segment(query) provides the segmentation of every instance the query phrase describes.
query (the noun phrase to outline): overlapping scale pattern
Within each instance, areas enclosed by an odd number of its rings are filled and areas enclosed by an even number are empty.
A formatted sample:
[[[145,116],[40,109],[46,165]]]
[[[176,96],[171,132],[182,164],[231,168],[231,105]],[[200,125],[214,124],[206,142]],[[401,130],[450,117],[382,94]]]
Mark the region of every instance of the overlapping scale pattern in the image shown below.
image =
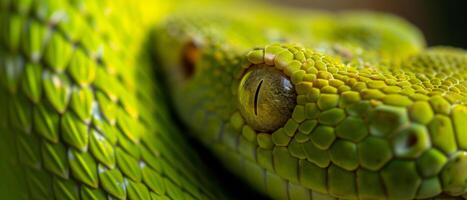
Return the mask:
[[[370,49],[364,50],[361,57],[344,58],[342,54],[298,44],[281,44],[263,45],[276,40],[269,38],[267,29],[279,30],[277,35],[289,36],[286,31],[281,32],[281,25],[270,27],[248,21],[243,24],[229,18],[217,25],[217,19],[204,18],[195,22],[181,17],[182,19],[169,20],[159,36],[159,40],[175,47],[173,51],[160,51],[166,66],[185,67],[177,58],[185,53],[181,47],[189,40],[198,42],[199,59],[195,63],[194,74],[180,82],[173,82],[171,92],[180,115],[195,132],[196,136],[212,149],[229,169],[249,182],[252,187],[275,199],[399,199],[462,198],[467,190],[467,172],[465,167],[467,132],[465,126],[467,111],[467,83],[465,77],[467,70],[467,54],[464,50],[441,47],[420,50],[387,60],[383,57],[374,57],[368,61],[366,56],[379,54]],[[238,100],[240,80],[249,69],[265,66],[277,68],[290,78],[297,95],[296,104],[289,120],[280,128],[272,132],[255,131],[240,111]],[[306,24],[288,21],[292,27]],[[230,31],[231,26],[243,30],[235,33]],[[326,41],[330,47],[342,43]],[[397,46],[397,41],[392,48],[397,49],[409,44]],[[301,37],[314,37],[312,33]],[[215,31],[205,23],[216,27]],[[410,47],[416,49],[417,43]],[[266,18],[272,21],[276,18]]]
[[[146,47],[151,22],[141,16],[141,6],[147,2],[105,1],[73,1],[51,0],[13,1],[6,0],[0,3],[0,117],[1,124],[0,135],[0,185],[2,198],[15,199],[220,199],[223,194],[213,183],[200,160],[169,119],[165,101],[159,84],[154,78],[151,67],[152,62]]]
[[[463,120],[456,113],[467,113],[465,90],[466,84],[463,74],[467,70],[466,65],[467,54],[460,50],[443,50],[439,49],[427,50],[402,62],[399,67],[389,68],[357,68],[339,63],[332,58],[298,46],[286,46],[272,45],[262,49],[264,63],[276,63],[270,67],[280,68],[294,80],[297,93],[297,105],[291,119],[280,129],[269,135],[257,134],[258,143],[265,143],[259,140],[272,140],[274,145],[256,147],[256,160],[262,168],[271,170],[283,179],[283,185],[289,184],[285,194],[292,199],[295,192],[291,190],[290,184],[299,182],[306,189],[328,193],[332,196],[339,198],[383,199],[388,198],[400,199],[429,198],[442,194],[457,196],[464,193],[467,186],[459,180],[466,180],[463,161],[466,151],[462,144],[466,130],[457,128],[464,125],[456,123]],[[427,87],[422,85],[437,81],[430,78],[437,76],[444,80],[449,79],[453,82],[452,87],[435,86]],[[430,77],[422,81],[417,78],[419,66],[423,64],[430,65],[432,70],[424,72],[423,76]],[[282,61],[284,52],[302,52],[306,59],[294,57]],[[449,74],[457,78],[451,78],[436,70],[451,67],[458,74]],[[268,162],[259,162],[260,156],[268,156]],[[268,188],[268,192],[277,191],[283,187]],[[314,121],[309,129],[305,119]],[[295,65],[293,61],[300,61],[302,65]],[[248,59],[257,62],[258,57]],[[453,168],[460,169],[454,174]],[[264,183],[268,187],[268,177]],[[277,63],[289,63],[284,65]],[[296,127],[308,127],[300,129]]]

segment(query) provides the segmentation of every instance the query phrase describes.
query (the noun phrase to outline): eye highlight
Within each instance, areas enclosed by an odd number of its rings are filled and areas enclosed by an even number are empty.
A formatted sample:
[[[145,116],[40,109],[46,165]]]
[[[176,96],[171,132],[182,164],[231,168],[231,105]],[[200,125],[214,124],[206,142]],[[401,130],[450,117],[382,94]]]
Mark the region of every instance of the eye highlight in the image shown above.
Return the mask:
[[[271,132],[281,127],[290,118],[296,103],[296,95],[294,87],[290,80],[286,75],[276,68],[264,65],[256,65],[249,69],[242,78],[238,90],[239,92],[238,99],[240,107],[240,112],[250,126],[257,131],[266,132]]]

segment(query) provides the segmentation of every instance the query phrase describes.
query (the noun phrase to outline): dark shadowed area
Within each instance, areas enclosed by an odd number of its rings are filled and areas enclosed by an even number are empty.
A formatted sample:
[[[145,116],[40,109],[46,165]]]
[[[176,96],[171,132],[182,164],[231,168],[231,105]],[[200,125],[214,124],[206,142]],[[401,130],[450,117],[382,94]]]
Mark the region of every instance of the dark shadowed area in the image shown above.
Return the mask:
[[[467,6],[467,1],[457,0],[370,0],[262,0],[266,2],[273,2],[282,5],[304,8],[321,9],[333,11],[346,10],[350,9],[380,11],[394,14],[404,18],[417,26],[423,33],[429,46],[440,45],[447,45],[467,49]]]

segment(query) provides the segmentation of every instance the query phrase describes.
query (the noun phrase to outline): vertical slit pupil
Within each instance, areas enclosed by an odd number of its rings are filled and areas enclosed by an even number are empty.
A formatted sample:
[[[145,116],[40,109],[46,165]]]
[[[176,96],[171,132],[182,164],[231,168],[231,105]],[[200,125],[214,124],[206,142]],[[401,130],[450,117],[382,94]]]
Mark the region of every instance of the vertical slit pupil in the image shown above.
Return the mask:
[[[257,110],[258,98],[260,89],[262,84],[264,80],[261,80],[257,87],[255,94],[254,103],[254,110],[256,116],[257,114]]]

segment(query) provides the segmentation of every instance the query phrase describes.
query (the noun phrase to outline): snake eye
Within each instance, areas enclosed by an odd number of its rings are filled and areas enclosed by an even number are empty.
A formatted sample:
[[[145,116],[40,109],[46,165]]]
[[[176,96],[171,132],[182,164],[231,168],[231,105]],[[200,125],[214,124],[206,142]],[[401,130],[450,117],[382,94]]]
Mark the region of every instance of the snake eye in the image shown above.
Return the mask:
[[[259,65],[252,67],[246,72],[241,81],[239,87],[239,97],[240,111],[248,124],[256,130],[263,132],[271,132],[284,125],[289,118],[290,118],[296,103],[296,94],[293,85],[287,76],[277,69],[273,67]]]

